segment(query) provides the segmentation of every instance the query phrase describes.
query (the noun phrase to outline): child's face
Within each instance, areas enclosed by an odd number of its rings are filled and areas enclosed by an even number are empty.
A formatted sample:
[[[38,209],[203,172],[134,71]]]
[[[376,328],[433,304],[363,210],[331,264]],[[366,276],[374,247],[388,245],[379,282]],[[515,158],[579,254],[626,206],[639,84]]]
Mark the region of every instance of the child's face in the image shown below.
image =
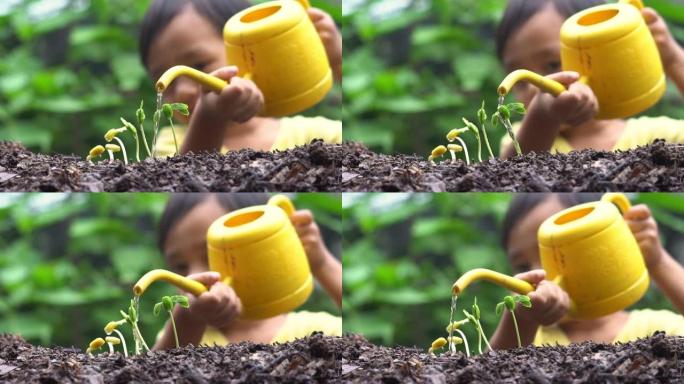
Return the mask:
[[[169,231],[164,247],[165,258],[172,271],[185,275],[209,271],[208,261],[206,235],[209,227],[215,220],[227,212],[214,197],[210,197],[196,206],[174,226]]]
[[[195,11],[193,6],[189,5],[168,24],[153,42],[150,48],[148,62],[148,70],[155,82],[168,69],[177,65],[186,65],[207,73],[214,71],[226,65],[224,41],[209,21]],[[200,95],[200,88],[198,84],[186,78],[182,77],[175,80],[164,93],[164,101],[169,102],[180,102],[188,105],[191,114]],[[177,119],[184,123],[188,123],[188,117],[176,114]]]
[[[537,232],[544,220],[565,208],[560,202],[557,197],[554,196],[547,199],[537,206],[520,220],[511,231],[506,249],[510,262],[515,273],[519,273],[541,268],[540,257],[537,238]]]
[[[504,66],[507,73],[517,69],[527,69],[542,75],[546,75],[561,71],[560,54],[560,31],[564,18],[556,10],[550,1],[547,6],[533,16],[510,36],[504,48],[502,56]],[[513,90],[516,99],[528,106],[538,90],[524,81],[516,85]]]

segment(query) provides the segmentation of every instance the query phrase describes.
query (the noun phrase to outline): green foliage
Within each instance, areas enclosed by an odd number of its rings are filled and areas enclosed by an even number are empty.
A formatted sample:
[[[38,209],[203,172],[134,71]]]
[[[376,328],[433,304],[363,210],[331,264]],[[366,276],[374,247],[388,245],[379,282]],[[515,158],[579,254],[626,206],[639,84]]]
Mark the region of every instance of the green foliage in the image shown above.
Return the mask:
[[[119,316],[118,308],[127,308],[133,295],[132,286],[147,271],[157,268],[168,268],[156,246],[156,224],[169,196],[162,193],[100,194],[0,194],[0,308],[0,333],[6,332],[20,334],[30,342],[45,345],[81,346],[102,335],[103,326]],[[340,254],[339,218],[340,214],[340,196],[332,194],[302,194],[292,196],[297,208],[312,210],[330,249],[336,255]],[[165,295],[175,295],[176,289],[168,284],[152,284],[140,299],[140,311],[150,316],[136,314],[145,340],[155,340],[165,320],[151,315],[156,299]],[[317,288],[301,310],[339,312],[334,303],[322,290]],[[130,337],[130,327],[120,327],[125,337]],[[130,308],[123,315],[131,316]]]
[[[498,103],[497,87],[505,75],[495,53],[494,34],[506,4],[505,0],[466,0],[460,1],[438,0],[398,2],[390,0],[366,0],[352,3],[345,7],[343,16],[344,52],[343,117],[346,140],[361,141],[375,151],[428,154],[435,144],[442,141],[443,132],[459,124],[461,117],[474,121],[482,99],[490,106]],[[684,43],[684,5],[678,0],[648,0],[647,5],[657,10],[665,19],[674,36]],[[645,113],[650,116],[668,116],[684,120],[684,107],[681,96],[671,83],[666,95],[659,104]],[[498,154],[500,141],[506,131],[500,128],[487,131],[493,151]],[[475,137],[466,137],[467,145],[473,149],[476,143]]]
[[[449,317],[452,284],[462,274],[474,268],[487,268],[511,275],[511,268],[500,242],[502,220],[512,195],[495,193],[461,193],[409,194],[393,193],[389,194],[347,194],[343,195],[344,303],[343,307],[345,332],[358,332],[377,344],[425,345],[443,333]],[[635,194],[629,196],[633,204],[646,203],[652,211],[660,229],[663,246],[672,251],[680,248],[684,239],[684,196],[676,194]],[[509,292],[499,286],[485,282],[471,285],[458,300],[457,314],[464,308],[471,309],[471,302],[476,296],[481,315],[481,327],[490,337],[498,325],[499,317],[495,315],[496,304]],[[671,304],[653,286],[634,308],[672,309]],[[463,331],[472,342],[478,337],[475,327],[463,327]]]
[[[132,114],[138,106],[138,100],[144,99],[146,105],[155,105],[155,88],[138,57],[138,32],[143,16],[151,0],[92,0],[88,1],[66,0],[63,6],[54,6],[54,11],[39,11],[38,3],[49,3],[41,0],[22,0],[13,4],[0,6],[0,133],[0,140],[18,141],[37,151],[83,154],[100,138],[102,132],[118,124],[120,115],[131,121],[137,117]],[[306,112],[306,115],[320,115],[335,119],[341,119],[341,89],[337,85],[326,101]],[[338,0],[313,0],[311,4],[330,12],[340,23],[341,7]],[[132,136],[123,139],[129,148],[134,144]]]

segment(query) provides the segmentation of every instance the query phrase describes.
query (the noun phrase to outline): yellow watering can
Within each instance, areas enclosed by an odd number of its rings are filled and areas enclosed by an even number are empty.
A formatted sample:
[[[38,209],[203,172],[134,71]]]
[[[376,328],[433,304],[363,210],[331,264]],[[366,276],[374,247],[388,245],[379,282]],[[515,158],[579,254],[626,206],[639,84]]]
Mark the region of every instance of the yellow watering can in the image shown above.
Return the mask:
[[[581,76],[580,80],[588,85],[596,95],[599,104],[598,119],[624,118],[646,110],[658,101],[665,92],[666,82],[658,49],[654,40],[640,12],[643,7],[641,0],[623,0],[618,3],[596,6],[577,13],[566,20],[561,29],[561,61],[563,71],[577,71]],[[566,89],[564,85],[527,70],[516,70],[507,76],[498,88],[499,96],[505,96],[518,81],[527,81],[556,97]]]
[[[595,318],[621,310],[633,304],[641,298],[649,286],[649,276],[638,244],[621,214],[630,208],[629,200],[621,193],[609,193],[604,195],[600,201],[578,205],[564,210],[546,219],[539,228],[538,235],[541,263],[547,275],[547,279],[555,281],[567,292],[572,302],[569,315],[574,318]],[[485,269],[475,269],[464,274],[453,285],[452,290],[454,294],[459,294],[472,282],[483,279],[491,281],[520,294],[526,294],[534,290],[533,286],[525,281]]]
[[[278,0],[255,5],[238,13],[229,19],[224,28],[224,38],[227,56],[227,65],[238,67],[240,76],[253,80],[264,95],[265,105],[260,114],[264,116],[281,116],[295,114],[312,106],[321,101],[332,87],[332,73],[323,44],[306,11],[310,6],[308,0]],[[163,92],[177,76],[187,76],[217,93],[227,86],[227,82],[186,66],[177,66],[169,69],[162,75],[156,84],[157,92]]]
[[[231,285],[242,302],[242,317],[248,319],[261,319],[292,311],[305,302],[313,291],[313,279],[305,252],[297,234],[289,218],[295,210],[293,205],[285,195],[276,195],[269,200],[267,205],[249,207],[231,212],[219,218],[210,226],[207,235],[209,266],[210,270],[219,272],[225,283]],[[144,275],[134,286],[134,294],[139,297],[151,283],[157,280],[163,280],[197,296],[206,291],[206,287],[198,282],[165,270],[153,270]]]

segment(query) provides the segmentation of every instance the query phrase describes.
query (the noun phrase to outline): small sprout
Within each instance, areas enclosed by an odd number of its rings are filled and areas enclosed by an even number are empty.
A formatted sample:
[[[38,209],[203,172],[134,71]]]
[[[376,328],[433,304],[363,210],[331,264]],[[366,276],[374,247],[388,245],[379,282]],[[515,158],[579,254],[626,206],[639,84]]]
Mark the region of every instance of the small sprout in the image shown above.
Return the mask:
[[[177,111],[181,114],[187,116],[189,115],[189,110],[187,105],[182,103],[175,103],[171,104],[164,104],[161,111],[170,124],[174,140],[176,150],[176,154],[180,153],[176,135],[175,130],[173,123],[173,112]],[[159,119],[159,117],[155,115],[155,119]]]
[[[454,336],[452,336],[448,338],[448,342],[452,344],[457,345],[463,344],[464,340],[460,337]]]
[[[174,319],[172,313],[174,305],[177,304],[185,308],[189,308],[189,302],[187,297],[182,295],[176,295],[172,296],[163,296],[161,302],[156,303],[153,310],[154,315],[158,316],[161,312],[163,310],[168,313],[171,323],[174,336],[177,349],[180,347],[178,338]]]
[[[429,155],[428,160],[432,165],[436,165],[434,161],[434,159],[439,158],[447,152],[447,148],[443,145],[442,145],[435,147],[432,151],[430,157]]]
[[[121,151],[121,147],[115,144],[106,144],[105,147],[108,153],[110,158],[110,162],[113,162],[114,160],[114,153],[119,152]]]
[[[96,338],[90,342],[89,346],[86,351],[86,353],[92,355],[92,352],[99,350],[105,343],[105,340],[102,338]]]
[[[455,163],[456,161],[456,154],[457,152],[461,152],[463,151],[463,147],[461,145],[455,144],[449,144],[448,143],[447,148],[449,151],[452,159],[452,163]]]
[[[486,125],[488,116],[485,110],[485,103],[483,99],[481,107],[477,112],[478,118],[482,131],[486,146],[490,155],[490,158],[495,158],[489,142],[486,130]]]
[[[519,303],[524,307],[531,308],[532,305],[529,297],[525,295],[518,295],[514,296],[505,296],[502,302],[498,303],[496,307],[496,314],[501,315],[506,308],[511,314],[513,319],[517,339],[518,347],[522,346],[516,317],[514,312],[516,308],[516,304]]]
[[[438,350],[442,348],[447,344],[447,340],[443,337],[441,337],[433,341],[427,353],[434,354],[434,351]]]
[[[146,343],[137,325],[138,317],[136,306],[136,300],[131,299],[130,305],[128,309],[128,313],[120,310],[120,313],[125,321],[131,326],[134,339],[135,343],[135,354],[141,354],[144,348],[149,352],[149,348]]]
[[[479,130],[476,125],[471,122],[465,118],[462,118],[462,120],[466,126],[466,127],[475,137],[477,141],[478,147],[478,159],[481,163],[482,162],[481,151],[481,142]]]
[[[124,164],[128,165],[127,155],[124,144],[117,136],[118,134],[126,131],[128,129],[125,127],[119,128],[111,129],[106,133],[104,137],[107,142],[112,142],[110,141],[115,140],[118,142],[124,158]],[[113,156],[110,151],[110,158],[113,162]]]
[[[446,332],[451,332],[454,330],[458,329],[463,325],[467,323],[468,323],[468,319],[464,319],[462,320],[453,322],[446,327]]]
[[[124,352],[125,357],[128,357],[127,348],[123,334],[116,329],[121,325],[125,324],[127,320],[123,319],[118,321],[110,321],[104,328],[104,330],[107,335],[111,335],[114,331],[118,336],[121,341]]]
[[[88,161],[92,163],[92,159],[96,158],[100,156],[105,152],[105,148],[101,145],[97,145],[90,150],[88,156],[86,157],[86,161]]]
[[[114,354],[114,345],[117,345],[121,343],[119,338],[109,336],[105,338],[105,340],[108,345],[110,353],[110,355]]]
[[[141,99],[140,107],[136,111],[136,117],[143,140],[148,156],[152,156],[152,152],[151,152],[146,139],[146,136],[143,124],[146,118],[146,116],[143,107],[144,103]],[[137,132],[136,134],[136,145],[137,143]],[[137,161],[140,161],[139,157]]]
[[[482,353],[482,340],[484,339],[486,345],[491,351],[492,349],[484,332],[480,322],[480,310],[475,297],[472,307],[472,313],[470,313],[466,310],[463,310],[464,316],[465,314],[467,320],[475,327],[478,334],[478,350],[481,355]]]
[[[492,123],[494,127],[498,127],[499,123],[503,125],[507,131],[507,132],[513,143],[517,154],[521,156],[522,151],[513,131],[511,121],[510,123],[511,112],[521,115],[525,115],[526,111],[523,103],[510,103],[506,105],[501,104],[497,107],[497,112],[492,115]],[[500,103],[503,101],[500,99]]]
[[[139,145],[138,132],[135,126],[123,118],[120,118],[120,120],[124,126],[125,129],[133,136],[136,146],[136,158],[139,163],[140,160],[139,149]]]
[[[462,128],[458,128],[450,130],[447,134],[446,137],[449,142],[453,142],[454,140],[462,134],[468,131],[468,127],[464,127]]]

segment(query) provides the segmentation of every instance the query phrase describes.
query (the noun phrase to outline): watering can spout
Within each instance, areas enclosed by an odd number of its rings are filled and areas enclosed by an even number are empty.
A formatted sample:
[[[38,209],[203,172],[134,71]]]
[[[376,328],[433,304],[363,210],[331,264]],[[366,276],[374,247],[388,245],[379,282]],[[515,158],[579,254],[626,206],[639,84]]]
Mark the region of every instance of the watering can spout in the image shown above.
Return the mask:
[[[177,287],[182,290],[197,296],[207,291],[207,288],[202,284],[197,281],[188,278],[172,272],[162,269],[156,269],[148,272],[139,279],[133,287],[134,296],[141,296],[149,286],[156,281],[165,281]]]
[[[452,294],[459,295],[472,283],[479,280],[486,280],[492,282],[517,293],[522,294],[526,294],[534,290],[534,287],[529,283],[523,280],[519,279],[494,271],[482,268],[478,268],[469,271],[462,275],[452,286]]]
[[[198,83],[201,84],[215,92],[221,92],[221,90],[227,86],[227,82],[218,78],[207,74],[190,67],[184,66],[174,66],[166,71],[159,79],[156,84],[156,88],[157,92],[164,92],[177,77],[186,76]]]

